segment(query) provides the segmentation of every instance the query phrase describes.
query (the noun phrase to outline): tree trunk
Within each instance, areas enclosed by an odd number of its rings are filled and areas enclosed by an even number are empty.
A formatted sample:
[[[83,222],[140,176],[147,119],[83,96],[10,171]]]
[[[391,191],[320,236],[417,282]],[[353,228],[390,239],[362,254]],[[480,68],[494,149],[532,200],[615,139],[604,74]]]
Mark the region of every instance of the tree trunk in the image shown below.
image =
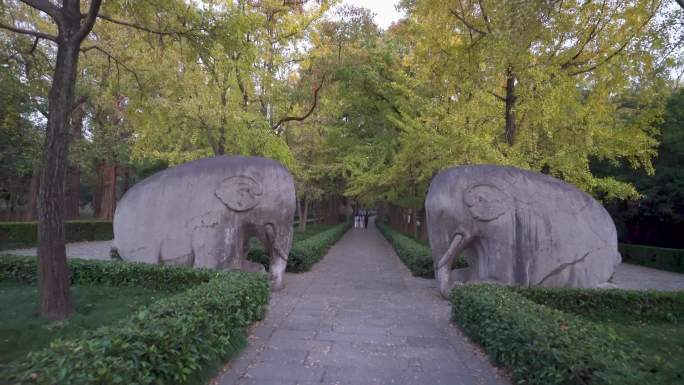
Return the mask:
[[[298,197],[297,196],[296,202],[297,214],[299,221],[298,228],[299,230],[301,226],[302,216],[303,216],[302,199]]]
[[[74,101],[74,93],[77,71],[80,41],[74,41],[72,34],[77,32],[81,21],[76,21],[76,32],[72,31],[59,41],[53,80],[49,96],[49,110],[40,186],[38,238],[38,267],[40,306],[41,315],[55,319],[62,319],[68,316],[73,310],[70,292],[70,281],[66,258],[64,225],[65,211],[65,199],[64,188],[69,140],[68,124],[71,107]],[[74,16],[63,13],[64,17]],[[61,35],[66,33],[62,30]]]
[[[101,210],[102,194],[104,182],[103,172],[104,162],[98,162],[95,167],[95,184],[92,197],[92,202],[93,216],[99,219]]]
[[[513,145],[515,141],[516,132],[515,109],[515,105],[517,98],[515,94],[515,82],[516,80],[511,68],[507,69],[506,89],[505,104],[505,140],[509,145]]]
[[[123,178],[122,190],[121,192],[122,196],[127,192],[130,187],[130,172],[129,168],[125,167],[122,172]]]
[[[65,203],[66,219],[78,219],[80,215],[79,213],[80,201],[80,167],[77,165],[69,168],[66,178],[67,185]]]
[[[322,201],[319,206],[319,210],[317,212],[321,223],[328,224],[335,224],[339,222],[339,207],[340,203],[337,198],[336,194],[330,194],[327,198]]]
[[[116,208],[116,190],[117,166],[114,164],[105,163],[102,167],[102,184],[100,196],[101,197],[99,214],[99,218],[106,220],[113,220],[113,216]]]
[[[67,173],[66,184],[67,182],[66,195],[66,215],[67,219],[79,219],[80,195],[80,166],[78,156],[72,156],[72,158]],[[81,102],[74,109],[71,114],[70,144],[73,145],[82,137],[83,120],[85,115],[85,102]]]
[[[35,167],[32,173],[29,189],[29,194],[27,208],[25,215],[25,220],[37,220],[38,205],[37,207],[40,184],[40,179],[41,171],[39,167]]]
[[[427,225],[426,212],[424,206],[420,211],[420,222],[419,239],[423,241],[428,241]]]
[[[301,231],[305,231],[306,229],[308,213],[308,208],[309,204],[308,199],[308,195],[305,195],[303,199],[303,209],[301,203],[300,206],[300,212],[299,210],[300,219],[298,229]]]
[[[227,100],[226,90],[221,90],[220,98],[222,107],[219,131],[219,137],[217,143],[216,155],[225,155],[226,136],[226,132],[227,118],[226,116]]]

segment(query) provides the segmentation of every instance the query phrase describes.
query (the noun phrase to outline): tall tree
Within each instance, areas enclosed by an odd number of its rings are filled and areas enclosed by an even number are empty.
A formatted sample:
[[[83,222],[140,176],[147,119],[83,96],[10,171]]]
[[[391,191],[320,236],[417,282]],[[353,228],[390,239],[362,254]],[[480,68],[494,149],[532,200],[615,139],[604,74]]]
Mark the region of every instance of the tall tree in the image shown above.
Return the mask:
[[[34,48],[42,41],[50,42],[57,49],[54,53],[54,67],[47,100],[47,126],[43,154],[39,199],[38,258],[40,313],[49,318],[65,318],[72,310],[69,286],[69,276],[66,262],[64,226],[65,210],[65,198],[64,183],[66,172],[69,141],[69,124],[74,102],[74,93],[78,70],[79,53],[91,51],[100,52],[119,65],[117,58],[97,44],[82,46],[83,42],[90,34],[98,18],[105,20],[110,23],[140,30],[160,36],[177,36],[182,33],[155,29],[131,22],[117,20],[108,15],[99,14],[103,0],[92,0],[88,3],[77,0],[65,0],[58,4],[48,0],[24,0],[0,3],[0,29],[15,35],[28,35],[35,39]],[[150,11],[163,8],[157,2],[121,3],[111,2],[113,11],[119,11],[128,7],[135,11]]]
[[[13,32],[30,35],[38,39],[44,39],[54,42],[57,47],[56,59],[48,101],[48,118],[43,157],[43,168],[41,174],[38,237],[38,262],[40,305],[40,313],[44,316],[57,319],[66,317],[73,309],[70,293],[69,273],[66,262],[64,226],[65,211],[64,198],[64,189],[69,139],[69,119],[74,101],[74,91],[78,66],[78,59],[82,42],[90,32],[95,24],[102,0],[92,0],[84,16],[81,11],[81,2],[77,0],[65,0],[59,5],[46,0],[25,0],[24,3],[49,16],[56,25],[57,33],[55,34],[22,28],[15,24],[0,24],[0,28]]]

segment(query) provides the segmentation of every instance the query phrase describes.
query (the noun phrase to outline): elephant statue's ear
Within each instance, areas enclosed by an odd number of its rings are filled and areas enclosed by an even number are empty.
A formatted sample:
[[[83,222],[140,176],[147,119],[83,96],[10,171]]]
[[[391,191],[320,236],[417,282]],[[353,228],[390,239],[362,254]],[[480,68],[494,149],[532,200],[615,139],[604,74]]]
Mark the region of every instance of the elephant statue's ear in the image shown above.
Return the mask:
[[[218,186],[215,191],[215,195],[229,208],[237,212],[246,211],[256,206],[261,199],[263,192],[261,185],[257,181],[250,177],[246,176],[235,176],[223,180]]]
[[[513,201],[509,195],[497,187],[490,185],[483,184],[473,186],[467,190],[464,196],[464,202],[471,213],[474,219],[487,222],[496,219],[509,210],[513,208]]]

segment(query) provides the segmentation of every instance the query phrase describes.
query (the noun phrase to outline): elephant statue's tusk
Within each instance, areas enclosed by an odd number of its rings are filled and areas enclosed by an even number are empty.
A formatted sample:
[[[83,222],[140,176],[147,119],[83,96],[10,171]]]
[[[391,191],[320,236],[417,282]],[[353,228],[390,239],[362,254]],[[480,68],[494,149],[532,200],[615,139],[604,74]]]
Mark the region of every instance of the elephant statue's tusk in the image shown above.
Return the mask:
[[[442,268],[448,263],[452,262],[454,257],[456,256],[456,253],[460,247],[464,238],[463,234],[455,234],[450,243],[448,248],[441,258],[438,263],[438,269]]]

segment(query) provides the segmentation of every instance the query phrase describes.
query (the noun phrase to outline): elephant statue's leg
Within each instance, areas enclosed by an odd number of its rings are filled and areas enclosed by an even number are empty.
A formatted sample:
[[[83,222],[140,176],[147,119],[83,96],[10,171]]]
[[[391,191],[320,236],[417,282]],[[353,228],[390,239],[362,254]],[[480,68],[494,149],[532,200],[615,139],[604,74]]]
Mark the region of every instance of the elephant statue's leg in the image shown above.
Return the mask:
[[[270,264],[269,269],[271,281],[271,286],[272,290],[277,291],[283,289],[283,277],[287,264],[287,260],[292,239],[292,235],[291,232],[278,232],[273,224],[267,223],[264,228],[270,259]]]
[[[449,245],[446,251],[439,259],[436,264],[436,278],[438,282],[440,292],[444,298],[449,298],[451,290],[453,289],[454,285],[451,281],[451,272],[454,260],[464,248],[464,236],[461,234],[455,234],[451,240]]]

